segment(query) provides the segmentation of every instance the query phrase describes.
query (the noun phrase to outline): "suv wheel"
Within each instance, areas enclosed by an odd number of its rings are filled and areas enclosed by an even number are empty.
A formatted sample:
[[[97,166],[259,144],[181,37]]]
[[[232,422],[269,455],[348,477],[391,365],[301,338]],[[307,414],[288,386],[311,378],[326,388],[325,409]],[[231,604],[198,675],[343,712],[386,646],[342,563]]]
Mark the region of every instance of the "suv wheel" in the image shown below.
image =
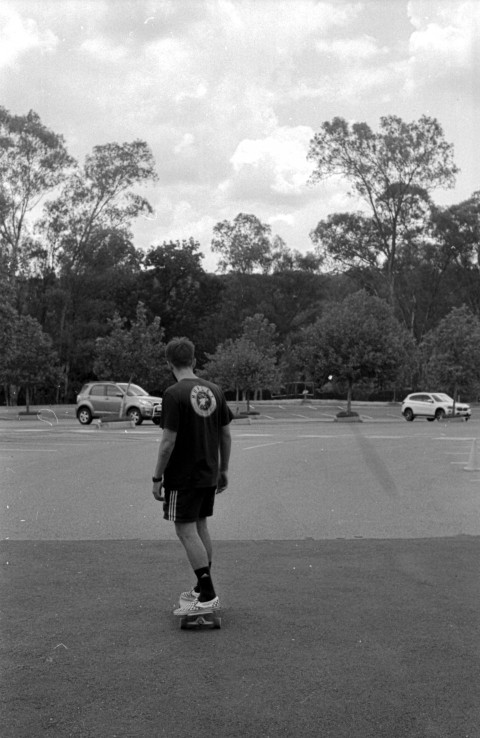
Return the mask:
[[[406,408],[404,412],[404,416],[407,421],[413,421],[415,416],[411,408]]]
[[[441,420],[445,419],[446,415],[445,410],[442,408],[438,408],[435,414],[435,417],[437,421],[441,421]]]
[[[92,422],[92,414],[89,408],[85,406],[83,406],[78,409],[77,414],[77,418],[81,424],[87,425]]]
[[[129,419],[134,421],[135,425],[141,425],[143,421],[143,418],[139,409],[137,408],[132,408],[128,410],[127,416]]]

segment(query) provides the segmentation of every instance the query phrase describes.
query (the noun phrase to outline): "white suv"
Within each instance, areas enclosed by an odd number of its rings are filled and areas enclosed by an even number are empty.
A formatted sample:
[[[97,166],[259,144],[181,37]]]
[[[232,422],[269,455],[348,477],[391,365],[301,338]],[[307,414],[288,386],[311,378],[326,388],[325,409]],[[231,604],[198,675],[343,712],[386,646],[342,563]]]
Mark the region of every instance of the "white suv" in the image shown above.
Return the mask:
[[[447,417],[464,417],[467,421],[471,415],[471,409],[468,404],[457,402],[455,404],[453,399],[445,393],[438,393],[417,393],[409,394],[402,403],[402,413],[407,421],[413,421],[415,417],[425,417],[428,421],[441,420]]]

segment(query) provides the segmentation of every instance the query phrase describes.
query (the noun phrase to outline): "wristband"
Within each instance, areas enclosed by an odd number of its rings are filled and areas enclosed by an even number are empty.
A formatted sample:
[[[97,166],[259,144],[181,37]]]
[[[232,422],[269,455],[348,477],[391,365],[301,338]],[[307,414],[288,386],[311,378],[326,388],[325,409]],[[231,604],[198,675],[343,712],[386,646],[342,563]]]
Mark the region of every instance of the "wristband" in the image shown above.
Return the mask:
[[[158,483],[163,481],[163,477],[157,477],[153,476],[152,478],[152,482],[154,483]]]

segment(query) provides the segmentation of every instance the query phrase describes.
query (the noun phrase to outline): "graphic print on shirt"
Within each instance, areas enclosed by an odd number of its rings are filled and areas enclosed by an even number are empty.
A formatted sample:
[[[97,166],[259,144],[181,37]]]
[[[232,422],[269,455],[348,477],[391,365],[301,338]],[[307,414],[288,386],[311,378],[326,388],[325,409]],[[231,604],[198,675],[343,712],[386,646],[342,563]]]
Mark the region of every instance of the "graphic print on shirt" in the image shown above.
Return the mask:
[[[192,388],[190,396],[191,405],[196,413],[202,417],[209,417],[215,410],[217,405],[215,397],[211,389],[207,386],[197,385]]]

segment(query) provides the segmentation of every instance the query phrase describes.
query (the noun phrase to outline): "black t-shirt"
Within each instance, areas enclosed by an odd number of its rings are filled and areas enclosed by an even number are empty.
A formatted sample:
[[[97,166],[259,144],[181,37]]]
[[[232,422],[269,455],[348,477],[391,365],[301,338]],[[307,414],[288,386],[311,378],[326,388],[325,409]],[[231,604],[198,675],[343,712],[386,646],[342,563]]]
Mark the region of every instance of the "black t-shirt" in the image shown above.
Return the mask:
[[[220,388],[214,383],[196,377],[181,380],[167,389],[164,394],[162,408],[162,427],[177,433],[175,445],[164,473],[164,484],[169,489],[216,486],[219,468],[219,441],[222,427],[228,425],[233,417]]]

